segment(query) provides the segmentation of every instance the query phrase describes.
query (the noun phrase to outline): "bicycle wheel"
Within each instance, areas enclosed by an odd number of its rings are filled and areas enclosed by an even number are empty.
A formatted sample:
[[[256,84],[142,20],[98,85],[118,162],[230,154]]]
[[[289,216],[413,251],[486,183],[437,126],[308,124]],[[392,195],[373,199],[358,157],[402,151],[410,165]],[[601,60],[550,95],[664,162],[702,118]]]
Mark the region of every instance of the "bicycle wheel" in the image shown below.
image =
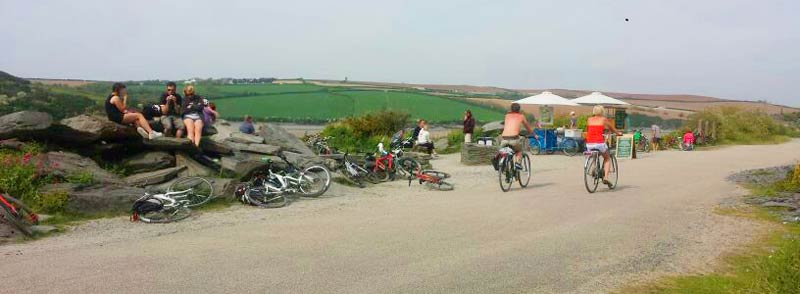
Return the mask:
[[[421,169],[421,165],[417,160],[410,158],[402,158],[398,160],[397,165],[401,168],[397,170],[399,170],[403,176],[412,175],[414,171]]]
[[[143,214],[138,215],[139,220],[148,223],[168,223],[181,220],[186,218],[191,215],[191,211],[188,207],[184,206],[180,206],[173,208],[167,208],[157,211],[150,212]]]
[[[425,170],[421,172],[423,174],[435,177],[442,179],[446,179],[451,177],[451,175],[447,173],[439,171],[431,170]]]
[[[540,145],[538,140],[536,140],[534,144],[530,145],[530,150],[532,154],[540,155],[542,153],[542,149]]]
[[[521,161],[522,170],[517,171],[518,177],[517,179],[521,187],[526,188],[530,181],[532,173],[531,166],[531,161],[528,155],[523,153]]]
[[[0,210],[1,216],[9,223],[16,227],[24,234],[30,236],[32,233],[31,226],[38,225],[38,216],[20,201],[10,196],[0,195],[2,197],[12,206],[16,213],[12,212],[11,208],[5,206],[5,204],[0,204],[1,209]]]
[[[513,170],[512,156],[506,154],[501,160],[500,167],[498,170],[498,177],[500,185],[502,191],[505,192],[509,191],[514,180],[513,175],[512,168]]]
[[[385,182],[389,180],[390,174],[391,172],[385,167],[376,167],[370,175],[372,176],[374,184],[375,183]]]
[[[186,196],[186,200],[188,200],[187,207],[195,207],[206,203],[213,198],[213,186],[209,181],[201,177],[185,177],[177,180],[168,187],[167,192],[185,191],[190,190]]]
[[[562,143],[562,145],[563,151],[565,155],[570,156],[575,156],[579,151],[579,147],[577,143],[574,139],[568,138]]]
[[[450,191],[454,189],[453,185],[442,180],[441,180],[436,183],[430,182],[425,182],[424,185],[429,188],[432,189],[443,191]]]
[[[300,190],[304,197],[317,197],[325,193],[330,186],[331,178],[329,171],[325,167],[319,166],[311,166],[302,171],[299,186]]]
[[[645,153],[649,153],[651,150],[649,142],[645,140],[643,146],[643,150]]]
[[[609,177],[608,179],[611,184],[609,187],[611,189],[615,189],[617,186],[619,176],[618,165],[617,161],[616,156],[612,155],[610,156],[611,164],[611,169],[609,173]]]
[[[584,175],[584,180],[586,189],[590,193],[594,193],[596,190],[599,183],[599,179],[603,176],[599,175],[600,171],[598,164],[598,153],[594,153],[587,157],[585,162]]]
[[[274,187],[274,185],[267,181],[264,186],[258,187],[248,187],[246,191],[245,190],[245,195],[249,203],[257,206],[263,208],[278,208],[286,206],[288,202],[287,198],[281,193],[269,192],[271,187],[278,189],[278,187]]]

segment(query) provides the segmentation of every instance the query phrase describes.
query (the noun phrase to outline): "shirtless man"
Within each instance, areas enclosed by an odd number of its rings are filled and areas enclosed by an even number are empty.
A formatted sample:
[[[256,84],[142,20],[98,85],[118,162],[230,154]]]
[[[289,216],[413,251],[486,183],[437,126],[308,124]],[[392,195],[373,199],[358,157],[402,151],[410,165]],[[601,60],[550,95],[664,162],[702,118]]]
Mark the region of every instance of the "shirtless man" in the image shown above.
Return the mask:
[[[521,128],[524,126],[530,135],[531,133],[535,138],[539,138],[533,133],[531,126],[524,116],[520,111],[520,105],[517,103],[512,103],[510,111],[505,116],[504,125],[504,129],[502,133],[502,140],[500,144],[501,147],[507,146],[514,150],[515,154],[514,159],[515,165],[518,165],[520,159],[521,159],[524,143],[525,138],[521,138],[520,135]]]

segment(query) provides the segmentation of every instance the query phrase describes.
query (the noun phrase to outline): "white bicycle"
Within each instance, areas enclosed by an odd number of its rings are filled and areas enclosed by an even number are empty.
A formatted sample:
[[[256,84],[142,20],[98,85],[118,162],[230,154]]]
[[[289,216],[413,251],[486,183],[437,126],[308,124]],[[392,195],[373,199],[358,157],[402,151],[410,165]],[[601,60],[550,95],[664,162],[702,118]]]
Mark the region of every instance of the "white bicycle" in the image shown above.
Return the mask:
[[[191,207],[195,207],[206,203],[212,198],[213,192],[213,185],[207,180],[200,177],[185,177],[177,180],[168,187],[166,192],[159,194],[152,194],[148,192],[134,202],[132,209],[131,221],[136,221],[140,220],[147,223],[167,223],[184,219],[191,215]]]

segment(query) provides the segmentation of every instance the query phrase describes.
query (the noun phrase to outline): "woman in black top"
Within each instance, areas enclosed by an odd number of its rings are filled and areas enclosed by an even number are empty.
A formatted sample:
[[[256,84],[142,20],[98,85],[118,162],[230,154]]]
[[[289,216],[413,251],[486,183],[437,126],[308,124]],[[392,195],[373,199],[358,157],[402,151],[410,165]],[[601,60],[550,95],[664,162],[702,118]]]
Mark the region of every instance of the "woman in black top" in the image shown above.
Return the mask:
[[[472,135],[474,133],[475,121],[470,110],[466,110],[463,121],[463,130],[465,141],[465,143],[471,143]]]
[[[182,108],[183,110],[183,120],[186,130],[187,136],[195,145],[199,147],[204,124],[203,121],[203,111],[205,104],[201,96],[195,95],[194,88],[191,84],[184,88],[184,96]]]
[[[114,122],[125,125],[133,124],[137,126],[137,132],[143,137],[147,139],[153,139],[162,136],[161,133],[153,131],[149,124],[142,114],[136,112],[128,111],[127,106],[127,101],[128,99],[126,87],[123,83],[115,83],[112,87],[112,92],[105,101],[105,109],[108,119]]]

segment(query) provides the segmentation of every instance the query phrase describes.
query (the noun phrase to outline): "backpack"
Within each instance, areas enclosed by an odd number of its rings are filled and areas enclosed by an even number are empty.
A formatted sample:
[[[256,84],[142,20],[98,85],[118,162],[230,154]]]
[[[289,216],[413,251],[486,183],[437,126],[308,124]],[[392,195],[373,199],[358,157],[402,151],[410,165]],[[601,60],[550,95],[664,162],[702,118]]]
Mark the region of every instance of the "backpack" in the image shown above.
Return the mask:
[[[134,202],[132,209],[131,221],[138,221],[138,216],[141,214],[145,214],[151,212],[158,211],[163,209],[163,204],[158,199],[150,198],[140,199]]]

